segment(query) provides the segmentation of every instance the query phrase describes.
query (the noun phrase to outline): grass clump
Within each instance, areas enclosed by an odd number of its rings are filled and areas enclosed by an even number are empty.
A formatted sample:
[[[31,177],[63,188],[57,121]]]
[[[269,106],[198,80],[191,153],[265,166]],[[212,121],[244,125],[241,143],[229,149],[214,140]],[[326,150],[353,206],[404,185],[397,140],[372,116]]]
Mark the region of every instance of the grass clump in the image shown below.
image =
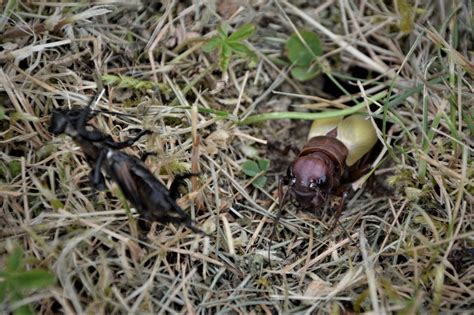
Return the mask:
[[[8,3],[0,21],[0,115],[1,153],[0,278],[2,310],[10,312],[25,307],[36,313],[243,313],[316,313],[371,312],[376,314],[469,312],[473,306],[473,142],[471,18],[467,4],[430,1],[425,3],[365,1],[347,1],[340,5],[316,4],[312,1],[239,3],[227,0],[215,6],[202,2],[172,1],[166,4],[142,2],[107,4]],[[79,149],[68,137],[53,137],[48,131],[49,117],[54,109],[84,105],[106,84],[106,94],[97,107],[114,115],[99,114],[90,123],[117,140],[124,140],[145,127],[153,132],[125,151],[135,157],[152,151],[146,167],[169,186],[180,164],[200,176],[187,182],[187,192],[178,203],[212,238],[199,237],[180,225],[153,226],[149,232],[137,229],[136,212],[115,196],[116,187],[110,182],[105,192],[92,191],[88,177],[90,168]],[[311,119],[343,116],[364,110],[376,127],[382,153],[374,160],[373,185],[354,184],[341,219],[341,225],[329,234],[332,210],[307,213],[287,204],[280,224],[273,223],[278,209],[278,179],[296,156],[284,150],[287,145],[303,147]],[[11,243],[18,244],[23,263],[17,263],[30,286],[21,287],[5,273],[12,259]],[[288,55],[288,38],[298,31],[306,41],[307,63],[301,64]],[[298,79],[291,70],[303,66],[322,66],[319,75]],[[321,49],[313,48],[315,35],[321,40]],[[34,274],[39,270],[48,270],[48,276]]]

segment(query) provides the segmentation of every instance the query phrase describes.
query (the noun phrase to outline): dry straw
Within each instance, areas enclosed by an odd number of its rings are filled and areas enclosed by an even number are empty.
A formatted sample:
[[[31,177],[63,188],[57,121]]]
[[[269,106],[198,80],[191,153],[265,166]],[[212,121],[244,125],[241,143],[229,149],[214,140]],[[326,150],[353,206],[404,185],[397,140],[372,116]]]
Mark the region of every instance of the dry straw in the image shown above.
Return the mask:
[[[324,1],[223,1],[215,2],[197,1],[154,1],[109,2],[105,5],[43,2],[23,3],[8,0],[0,22],[0,127],[0,193],[2,204],[0,219],[0,270],[7,271],[7,259],[20,247],[27,270],[49,270],[55,279],[53,286],[22,288],[20,300],[8,286],[0,307],[4,313],[28,304],[36,313],[187,313],[191,314],[298,313],[316,314],[362,312],[377,314],[470,312],[474,307],[473,157],[472,9],[466,1]],[[302,146],[308,122],[283,116],[256,124],[237,124],[258,114],[314,110],[345,109],[354,100],[370,113],[384,147],[372,175],[389,191],[366,188],[351,194],[339,228],[328,234],[331,213],[310,214],[288,205],[271,241],[277,208],[277,178],[294,157],[281,153],[285,145]],[[191,193],[179,200],[181,205],[212,238],[197,236],[184,227],[155,225],[149,232],[137,228],[136,215],[111,181],[106,192],[93,192],[88,181],[89,168],[78,146],[65,136],[53,137],[47,130],[50,112],[57,107],[83,106],[105,84],[107,95],[97,107],[127,115],[99,115],[91,123],[119,141],[146,127],[154,132],[125,152],[135,156],[153,151],[145,165],[168,186],[176,173],[191,171],[201,173],[187,188]],[[328,76],[352,88],[352,95],[333,95],[323,88],[324,77],[301,83],[290,75],[283,48],[290,33],[303,29],[315,31],[322,39]],[[215,55],[202,52],[201,45],[215,34],[217,27],[226,21],[232,31],[246,23],[254,24],[257,33],[245,42],[259,57],[253,69],[245,57],[234,55],[225,74],[219,72]],[[270,158],[267,185],[255,189],[252,178],[242,174],[241,166],[246,159]],[[370,76],[353,78],[355,68],[368,70]],[[9,278],[7,273],[0,273],[0,288]]]

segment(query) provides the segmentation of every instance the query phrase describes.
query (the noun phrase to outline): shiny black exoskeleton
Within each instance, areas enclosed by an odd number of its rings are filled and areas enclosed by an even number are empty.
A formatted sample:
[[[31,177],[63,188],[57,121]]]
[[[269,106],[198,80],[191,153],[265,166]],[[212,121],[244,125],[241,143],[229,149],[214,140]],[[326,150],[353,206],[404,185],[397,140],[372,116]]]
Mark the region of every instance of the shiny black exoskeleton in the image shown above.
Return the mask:
[[[175,178],[169,190],[150,172],[140,160],[119,150],[130,146],[144,135],[151,132],[147,130],[140,131],[134,138],[121,142],[115,142],[110,135],[105,134],[87,122],[97,114],[90,109],[96,98],[86,108],[55,110],[51,116],[49,131],[55,135],[66,133],[80,146],[85,155],[87,162],[92,168],[89,177],[94,188],[100,190],[105,190],[105,180],[102,171],[110,178],[117,183],[124,195],[138,211],[142,220],[149,222],[171,223],[184,224],[193,231],[205,235],[207,235],[195,226],[189,215],[180,208],[176,201],[179,196],[178,190],[184,179],[194,175],[190,174],[179,175]]]

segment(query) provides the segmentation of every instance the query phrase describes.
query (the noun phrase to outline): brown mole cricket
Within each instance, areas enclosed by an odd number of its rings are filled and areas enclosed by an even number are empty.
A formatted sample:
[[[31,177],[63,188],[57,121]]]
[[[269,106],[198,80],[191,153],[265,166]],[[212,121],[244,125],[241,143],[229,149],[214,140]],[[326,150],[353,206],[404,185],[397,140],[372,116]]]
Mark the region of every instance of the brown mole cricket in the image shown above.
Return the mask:
[[[308,137],[308,141],[288,168],[286,176],[279,183],[279,218],[281,215],[282,209],[289,197],[292,204],[308,210],[314,210],[329,202],[330,195],[342,196],[342,200],[334,215],[334,223],[331,230],[335,227],[343,207],[348,184],[352,183],[369,171],[368,158],[377,141],[376,131],[371,121],[360,114],[355,114],[344,118],[340,117],[336,118],[318,119],[313,122]],[[284,185],[288,187],[284,192]]]

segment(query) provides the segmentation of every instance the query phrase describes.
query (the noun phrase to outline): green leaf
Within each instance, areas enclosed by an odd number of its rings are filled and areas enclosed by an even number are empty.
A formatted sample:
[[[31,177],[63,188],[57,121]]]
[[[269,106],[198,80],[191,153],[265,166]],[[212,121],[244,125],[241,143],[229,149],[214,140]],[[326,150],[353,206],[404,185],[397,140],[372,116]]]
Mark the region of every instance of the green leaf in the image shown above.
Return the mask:
[[[250,51],[250,55],[248,56],[250,59],[250,61],[248,65],[251,68],[255,68],[258,62],[258,57],[256,53],[252,51]]]
[[[225,58],[230,58],[231,54],[232,54],[232,50],[229,44],[225,43],[224,43],[222,47],[222,51],[221,52],[222,56],[227,57]]]
[[[310,120],[331,118],[348,116],[349,115],[356,113],[367,106],[364,100],[350,107],[340,110],[330,110],[323,112],[314,113],[302,112],[297,112],[293,111],[289,112],[269,112],[250,116],[243,120],[237,122],[237,125],[247,125],[269,120],[282,119],[289,119]],[[377,101],[382,100],[387,97],[388,93],[385,90],[371,96],[369,100],[369,104]],[[392,100],[389,105],[392,106]]]
[[[13,178],[20,174],[21,172],[21,162],[17,160],[13,160],[9,162],[9,168],[12,178]]]
[[[0,106],[0,120],[6,119],[5,118],[5,110],[3,106]]]
[[[227,39],[227,35],[229,31],[229,25],[226,23],[224,23],[218,27],[217,30],[218,36],[222,39]]]
[[[35,116],[25,112],[14,112],[11,116],[11,121],[14,122],[18,121],[19,120],[24,121],[35,122],[39,122],[39,117]]]
[[[65,208],[65,205],[57,198],[53,198],[50,200],[51,206],[52,206],[54,210],[63,209]]]
[[[239,28],[228,37],[229,42],[230,41],[242,41],[247,39],[252,36],[255,32],[255,26],[251,24],[245,24]]]
[[[55,279],[53,275],[48,272],[43,270],[39,270],[35,269],[36,270],[31,270],[23,272],[10,275],[9,279],[11,283],[15,288],[22,289],[32,289],[45,287],[55,283]]]
[[[219,60],[219,67],[222,72],[226,72],[228,68],[230,61],[233,52],[249,57],[253,63],[256,63],[257,58],[256,54],[240,41],[242,41],[250,37],[255,31],[255,27],[250,24],[246,24],[239,28],[228,37],[228,32],[230,28],[227,23],[224,23],[217,28],[217,35],[204,44],[202,48],[206,52],[210,52],[220,47]]]
[[[212,51],[222,44],[222,39],[218,37],[213,37],[206,43],[202,46],[203,51],[207,52],[208,53]]]
[[[30,305],[22,305],[14,310],[13,313],[15,315],[34,315],[34,312],[32,310]]]
[[[265,185],[267,181],[267,177],[263,176],[259,176],[259,177],[255,179],[252,183],[253,186],[257,188],[263,188]]]
[[[147,90],[152,89],[156,87],[160,89],[163,93],[168,89],[164,85],[156,84],[152,81],[148,80],[141,80],[128,76],[103,75],[102,78],[105,84],[110,85],[119,86],[117,87],[138,90]]]
[[[7,22],[12,14],[16,14],[17,9],[18,11],[19,1],[17,0],[11,0],[7,1],[2,1],[2,8],[3,12],[0,16],[0,33],[4,32],[5,25],[8,25]]]
[[[232,51],[229,45],[228,44],[224,44],[222,47],[221,53],[220,55],[219,66],[222,72],[226,72],[228,68],[230,62],[230,58],[232,53]]]
[[[267,159],[259,159],[258,162],[259,169],[262,171],[267,171],[269,167],[270,161]]]
[[[113,75],[106,75],[108,74],[101,76],[102,81],[107,85],[114,85],[120,82],[121,80],[119,76]]]
[[[407,0],[397,0],[396,2],[401,18],[399,23],[400,27],[400,30],[404,33],[408,33],[412,31],[413,27],[413,21],[414,9]]]
[[[21,248],[20,247],[16,247],[8,256],[6,263],[6,271],[9,273],[14,272],[21,269],[23,266],[23,252]]]
[[[321,73],[319,67],[295,67],[291,69],[291,73],[294,78],[300,81],[306,81],[314,78]]]
[[[1,281],[0,284],[0,301],[4,301],[6,296],[5,297],[6,293],[6,287],[7,285],[5,281]]]
[[[227,44],[235,51],[246,56],[250,56],[252,53],[252,51],[244,44],[236,42],[232,42]]]
[[[244,44],[235,42],[232,42],[228,44],[231,46],[232,50],[236,52],[240,55],[245,57],[250,58],[251,62],[250,61],[249,67],[254,67],[258,61],[258,59],[257,54]]]
[[[198,110],[198,112],[203,113],[209,113],[214,114],[221,117],[227,117],[231,115],[229,112],[217,110],[209,108],[199,107]],[[191,108],[190,106],[189,108]]]
[[[32,311],[31,307],[28,305],[23,305],[16,308],[13,310],[13,314],[18,315],[25,315],[34,314]],[[11,301],[9,301],[13,304],[20,301],[24,299],[23,295],[19,292],[18,291],[13,289],[10,293],[10,297]]]
[[[318,35],[313,32],[307,31],[300,31],[299,33],[303,39],[304,43],[300,40],[300,38],[297,33],[293,33],[288,40],[286,45],[288,53],[288,57],[290,61],[294,64],[298,66],[309,66],[316,57],[321,55],[323,51],[320,39]]]
[[[260,169],[257,163],[253,161],[249,160],[248,160],[242,164],[242,171],[247,175],[252,177],[260,173]]]

